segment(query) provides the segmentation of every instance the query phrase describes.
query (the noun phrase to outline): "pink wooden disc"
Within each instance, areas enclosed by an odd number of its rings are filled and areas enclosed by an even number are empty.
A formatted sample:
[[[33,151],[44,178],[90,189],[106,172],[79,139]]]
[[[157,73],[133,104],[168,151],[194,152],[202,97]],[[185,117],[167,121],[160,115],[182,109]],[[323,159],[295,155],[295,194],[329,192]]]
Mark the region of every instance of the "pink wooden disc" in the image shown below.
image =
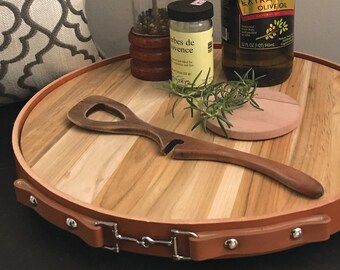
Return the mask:
[[[229,130],[226,125],[225,125],[229,138],[240,140],[266,140],[284,135],[295,129],[299,124],[301,116],[300,115],[300,107],[297,101],[283,93],[267,89],[258,89],[255,100],[259,104],[263,111],[257,109],[249,104],[245,104],[242,108],[234,111],[233,115],[229,115],[228,118],[233,125]],[[217,121],[218,120],[209,120],[206,127],[211,131],[219,135],[224,136],[224,134]]]

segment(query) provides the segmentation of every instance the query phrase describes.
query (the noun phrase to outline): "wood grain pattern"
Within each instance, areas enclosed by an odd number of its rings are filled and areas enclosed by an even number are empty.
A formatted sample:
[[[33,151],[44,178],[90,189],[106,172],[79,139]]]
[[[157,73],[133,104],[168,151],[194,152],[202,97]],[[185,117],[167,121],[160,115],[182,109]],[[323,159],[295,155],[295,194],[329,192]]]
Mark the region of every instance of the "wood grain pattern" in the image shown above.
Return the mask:
[[[285,135],[295,129],[300,123],[300,105],[293,99],[287,95],[277,91],[273,91],[270,89],[257,89],[257,93],[254,99],[262,110],[259,110],[248,103],[244,104],[242,108],[234,111],[233,114],[229,115],[228,119],[233,125],[228,131],[228,136],[230,139],[251,141],[258,140],[264,140],[271,139]],[[210,131],[224,137],[224,133],[216,119],[207,120],[207,127]],[[224,124],[225,129],[228,129],[228,125]]]
[[[171,108],[175,98],[169,97],[166,82],[146,82],[133,78],[129,72],[129,59],[104,66],[79,76],[65,83],[49,94],[32,110],[24,124],[20,142],[23,155],[26,161],[41,180],[41,184],[57,190],[85,205],[120,215],[129,215],[145,220],[185,220],[189,222],[203,222],[218,219],[248,219],[301,211],[334,201],[340,197],[340,172],[338,168],[340,164],[339,143],[340,133],[340,72],[329,67],[296,57],[292,76],[288,81],[271,89],[287,94],[297,100],[301,106],[303,114],[302,125],[291,133],[277,139],[261,142],[243,142],[223,139],[198,129],[191,131],[193,122],[188,111],[184,111],[185,104],[181,102],[176,110],[176,118],[171,117]],[[103,95],[125,104],[143,120],[161,128],[265,157],[294,167],[307,173],[321,182],[325,188],[325,195],[319,200],[310,200],[296,194],[266,177],[240,167],[213,162],[172,160],[167,156],[160,155],[157,145],[147,139],[134,136],[100,134],[79,129],[68,122],[66,115],[69,109],[85,97],[92,95]],[[215,50],[216,80],[224,79],[221,70],[221,51]],[[107,119],[105,115],[95,115],[96,119]]]

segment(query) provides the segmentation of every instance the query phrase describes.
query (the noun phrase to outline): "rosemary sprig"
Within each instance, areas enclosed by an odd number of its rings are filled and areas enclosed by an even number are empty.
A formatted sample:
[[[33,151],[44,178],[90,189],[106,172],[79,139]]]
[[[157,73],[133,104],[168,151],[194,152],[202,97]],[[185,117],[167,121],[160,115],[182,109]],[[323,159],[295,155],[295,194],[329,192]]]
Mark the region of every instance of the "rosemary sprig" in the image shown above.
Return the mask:
[[[224,123],[230,129],[233,125],[228,119],[228,115],[232,115],[233,111],[241,107],[248,102],[255,108],[262,110],[254,99],[256,92],[257,82],[261,77],[255,78],[255,74],[253,69],[250,69],[242,76],[235,72],[240,80],[236,81],[229,81],[213,83],[208,81],[210,71],[209,71],[203,84],[196,86],[195,85],[202,72],[200,72],[190,86],[183,86],[170,81],[170,85],[171,93],[178,96],[173,105],[172,110],[172,115],[174,116],[175,107],[181,99],[185,99],[189,106],[185,108],[190,110],[192,118],[195,110],[200,114],[198,121],[193,125],[192,130],[201,125],[206,132],[207,121],[211,119],[216,119],[225,136],[228,137]]]

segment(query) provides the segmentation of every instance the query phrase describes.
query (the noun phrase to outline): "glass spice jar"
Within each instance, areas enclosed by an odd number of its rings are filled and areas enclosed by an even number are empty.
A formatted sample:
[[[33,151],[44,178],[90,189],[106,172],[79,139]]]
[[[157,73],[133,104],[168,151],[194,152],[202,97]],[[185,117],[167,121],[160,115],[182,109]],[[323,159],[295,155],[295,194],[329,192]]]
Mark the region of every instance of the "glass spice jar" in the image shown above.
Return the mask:
[[[170,1],[168,0],[133,0],[133,26],[129,34],[131,62],[131,74],[135,77],[143,80],[156,81],[169,80],[171,77],[170,50],[169,31],[169,20],[167,14],[167,6]]]
[[[194,82],[194,86],[198,86],[206,82],[210,83],[213,79],[214,73],[213,46],[213,29],[212,18],[214,14],[213,9],[213,3],[203,0],[183,0],[173,2],[168,5],[168,14],[170,21],[169,27],[170,29],[170,47],[171,59],[172,81],[180,85],[186,85],[191,86]]]
[[[134,0],[133,3],[133,17],[134,21],[133,30],[136,33],[143,35],[148,35],[165,36],[169,34],[168,20],[167,11],[167,6],[170,1],[162,0]]]

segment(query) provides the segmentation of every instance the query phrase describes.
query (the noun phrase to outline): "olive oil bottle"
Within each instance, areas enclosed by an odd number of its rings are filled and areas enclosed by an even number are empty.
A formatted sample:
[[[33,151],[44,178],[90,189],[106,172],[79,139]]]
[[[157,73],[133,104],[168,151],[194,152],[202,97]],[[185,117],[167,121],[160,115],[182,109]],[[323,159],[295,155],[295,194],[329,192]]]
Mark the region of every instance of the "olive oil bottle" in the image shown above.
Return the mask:
[[[222,25],[223,65],[223,69],[228,79],[237,79],[235,71],[240,74],[244,74],[250,67],[254,69],[256,77],[266,75],[259,80],[258,86],[270,86],[282,83],[289,78],[292,69],[294,54],[294,18],[295,0],[221,0]]]

